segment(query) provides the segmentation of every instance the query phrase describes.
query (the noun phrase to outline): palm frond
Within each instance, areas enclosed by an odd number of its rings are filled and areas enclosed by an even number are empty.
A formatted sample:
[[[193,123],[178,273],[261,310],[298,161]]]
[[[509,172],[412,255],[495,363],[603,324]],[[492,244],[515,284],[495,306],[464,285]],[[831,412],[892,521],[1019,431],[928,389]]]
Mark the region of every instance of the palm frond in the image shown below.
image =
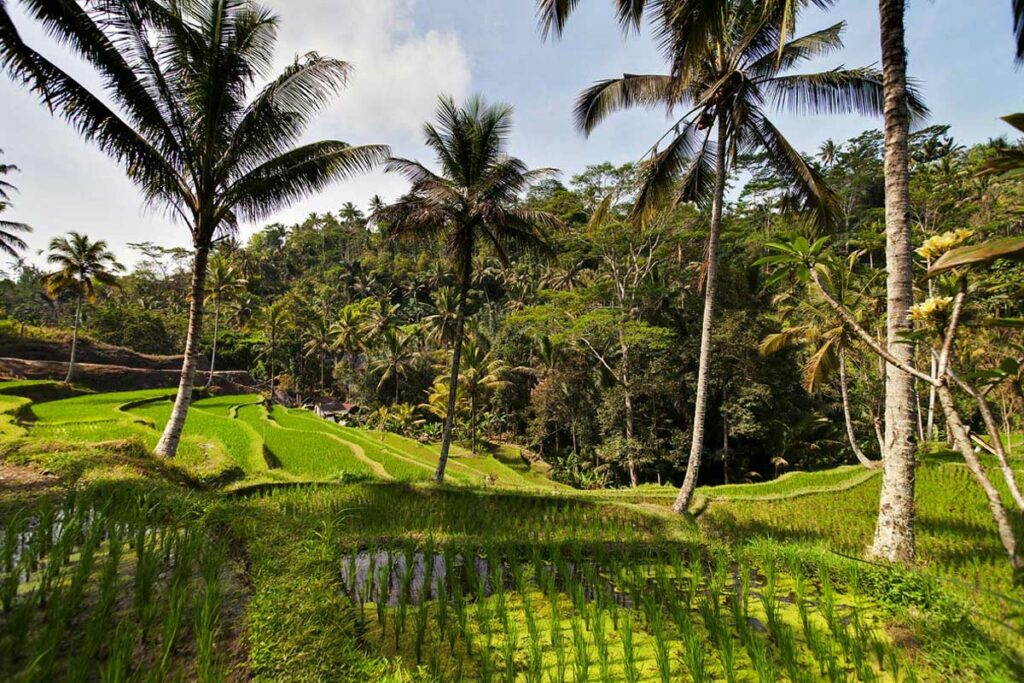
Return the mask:
[[[236,211],[248,220],[257,221],[267,217],[287,204],[321,190],[331,183],[371,169],[389,157],[390,150],[386,146],[372,145],[354,147],[342,142],[324,141],[303,146],[279,156],[247,173],[226,190],[221,207],[221,212]]]
[[[753,122],[750,128],[751,134],[768,153],[767,161],[791,189],[799,208],[809,213],[817,227],[822,230],[832,229],[841,213],[838,197],[821,176],[786,139],[778,129],[767,118],[761,117]]]
[[[671,110],[675,105],[686,105],[686,93],[679,85],[678,81],[669,76],[624,74],[621,78],[600,81],[580,94],[575,105],[574,118],[576,127],[588,135],[606,118],[613,113],[621,110],[639,106],[649,109],[659,106],[664,106]]]

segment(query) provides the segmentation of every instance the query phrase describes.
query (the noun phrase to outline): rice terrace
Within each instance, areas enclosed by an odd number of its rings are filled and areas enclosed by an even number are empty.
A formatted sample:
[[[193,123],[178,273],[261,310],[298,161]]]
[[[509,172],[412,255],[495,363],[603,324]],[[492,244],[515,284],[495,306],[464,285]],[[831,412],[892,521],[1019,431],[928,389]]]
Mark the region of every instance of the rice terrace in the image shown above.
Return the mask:
[[[0,681],[702,682],[706,683],[1024,681],[1024,114],[1016,113],[1024,72],[1024,3],[840,2],[836,0],[296,0],[0,0],[0,591]]]

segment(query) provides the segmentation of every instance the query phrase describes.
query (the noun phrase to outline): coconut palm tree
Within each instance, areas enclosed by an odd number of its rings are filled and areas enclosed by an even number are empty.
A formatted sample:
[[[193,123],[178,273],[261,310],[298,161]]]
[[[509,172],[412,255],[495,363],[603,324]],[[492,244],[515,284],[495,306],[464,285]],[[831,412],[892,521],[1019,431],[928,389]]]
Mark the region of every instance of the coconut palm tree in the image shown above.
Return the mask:
[[[459,304],[458,293],[455,288],[446,286],[438,289],[434,297],[434,312],[423,319],[427,332],[428,340],[437,346],[445,349],[449,348],[454,340],[458,319]]]
[[[420,354],[417,346],[418,340],[418,335],[404,330],[398,327],[388,327],[380,334],[380,356],[370,363],[369,370],[375,373],[382,373],[376,390],[381,391],[385,385],[392,382],[394,391],[394,404],[399,404],[401,381],[419,362]]]
[[[245,290],[247,282],[242,276],[240,267],[228,258],[221,254],[216,254],[210,259],[209,273],[206,287],[207,291],[206,304],[212,304],[214,308],[214,323],[210,367],[206,384],[207,389],[212,383],[217,356],[222,308],[226,305],[230,306]]]
[[[264,332],[265,342],[263,351],[268,366],[269,393],[273,402],[276,379],[276,355],[278,341],[292,323],[292,317],[284,299],[278,299],[273,303],[258,310],[255,315],[253,321],[256,326]]]
[[[488,105],[481,97],[473,97],[461,108],[450,97],[441,97],[435,123],[424,126],[427,145],[437,156],[441,173],[435,173],[419,162],[398,158],[390,159],[387,171],[404,175],[413,183],[410,191],[392,205],[376,207],[372,216],[373,223],[387,227],[390,236],[441,238],[458,283],[459,301],[452,355],[451,376],[440,458],[435,478],[443,481],[451,440],[468,295],[473,276],[473,258],[479,244],[489,245],[506,267],[510,264],[510,247],[546,251],[545,230],[561,228],[562,222],[550,213],[522,207],[519,200],[528,187],[554,174],[550,169],[529,170],[522,161],[507,154],[506,150],[512,122],[512,108],[506,105]]]
[[[4,3],[0,3],[0,63],[13,79],[38,94],[42,102],[120,164],[142,192],[147,205],[159,206],[188,226],[194,252],[188,327],[179,387],[172,413],[155,452],[173,458],[183,430],[194,383],[202,326],[209,251],[217,238],[231,233],[240,221],[258,221],[335,181],[368,169],[389,155],[386,146],[355,147],[335,140],[298,145],[310,120],[348,80],[350,64],[311,53],[296,59],[257,93],[254,84],[270,76],[278,17],[253,0],[112,0],[88,3],[19,0],[24,9],[55,40],[86,61],[99,76],[104,91],[90,89],[24,41]]]
[[[798,153],[768,117],[768,106],[807,113],[882,112],[882,75],[872,68],[837,69],[817,73],[789,74],[792,67],[840,48],[843,23],[780,44],[783,33],[775,22],[767,20],[759,6],[741,2],[727,11],[724,32],[697,52],[688,33],[666,33],[663,45],[673,75],[630,75],[599,82],[581,95],[576,108],[577,125],[588,134],[613,111],[634,106],[665,107],[671,112],[683,112],[671,130],[656,143],[640,171],[640,185],[635,212],[637,219],[646,220],[661,205],[685,200],[712,206],[704,275],[705,301],[691,446],[686,476],[673,510],[685,513],[695,490],[702,455],[713,323],[716,299],[719,240],[727,176],[738,153],[762,153],[788,187],[793,202],[805,211],[820,230],[832,227],[840,212],[837,199],[815,168]],[[669,13],[663,19],[668,27],[675,17]]]
[[[338,320],[332,324],[330,331],[334,339],[333,348],[345,356],[350,356],[358,353],[365,348],[364,331],[366,323],[365,317],[360,310],[352,306],[347,306],[341,310]]]
[[[488,350],[479,335],[471,335],[464,341],[463,352],[462,371],[459,379],[463,392],[469,403],[470,432],[471,452],[476,453],[476,436],[477,416],[480,407],[491,392],[509,385],[505,377],[509,369],[505,362],[495,358],[490,350]]]
[[[326,372],[327,360],[335,346],[336,337],[332,331],[332,327],[324,317],[318,315],[303,331],[303,352],[307,358],[317,358],[319,362],[320,386],[321,395],[326,393]]]
[[[27,233],[33,230],[28,224],[4,220],[0,217],[0,252],[16,258],[19,251],[24,251],[28,245],[15,233]],[[0,163],[0,215],[11,206],[10,193],[15,192],[16,188],[13,184],[2,179],[7,175],[20,170],[14,165]],[[0,156],[4,151],[0,149]]]
[[[51,239],[47,261],[58,268],[44,276],[43,283],[51,295],[56,296],[67,293],[74,297],[74,314],[73,333],[67,372],[64,383],[70,385],[74,374],[77,344],[82,318],[83,301],[96,301],[97,285],[116,286],[117,280],[116,273],[125,271],[124,266],[117,262],[114,254],[109,250],[105,241],[91,242],[87,236],[74,231],[65,236]]]

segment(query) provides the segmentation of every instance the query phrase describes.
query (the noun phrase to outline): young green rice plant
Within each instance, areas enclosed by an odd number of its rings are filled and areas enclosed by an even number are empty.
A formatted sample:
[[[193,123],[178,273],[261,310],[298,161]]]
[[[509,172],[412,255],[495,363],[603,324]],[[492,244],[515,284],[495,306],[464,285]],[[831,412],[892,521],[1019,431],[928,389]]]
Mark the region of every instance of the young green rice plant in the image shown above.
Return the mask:
[[[387,608],[388,597],[387,589],[390,573],[388,567],[383,566],[376,569],[377,573],[374,605],[378,624],[380,629],[380,637],[382,642],[386,634]]]
[[[59,607],[60,611],[60,619],[68,625],[80,610],[86,589],[91,580],[96,550],[102,540],[102,529],[98,526],[93,526],[89,531],[79,553],[79,558],[74,570],[71,580]]]
[[[703,640],[695,628],[689,628],[683,635],[683,642],[685,649],[685,662],[690,675],[690,680],[694,683],[703,683],[711,680],[707,670],[705,648]]]
[[[130,679],[132,659],[138,636],[134,627],[126,623],[118,624],[111,644],[108,659],[100,666],[100,682],[105,683],[122,683]]]
[[[516,655],[519,650],[519,634],[518,629],[514,621],[508,621],[505,625],[505,636],[503,642],[502,652],[503,656],[503,677],[506,683],[514,683],[516,679]]]
[[[561,683],[565,682],[567,667],[567,654],[563,634],[561,628],[561,620],[560,611],[558,607],[558,597],[556,592],[552,597],[551,608],[550,635],[551,647],[555,657],[555,667],[553,671],[553,681],[556,683]]]
[[[624,673],[627,683],[639,683],[640,679],[640,674],[637,662],[637,654],[636,644],[634,640],[634,633],[632,617],[629,611],[625,611],[621,620],[622,626],[621,639],[623,650],[623,661]]]
[[[0,586],[0,605],[4,612],[9,612],[15,599],[20,581],[20,572],[22,563],[16,557],[22,536],[27,526],[29,516],[22,510],[16,510],[10,517],[5,525],[2,540],[0,540]]]
[[[771,657],[766,643],[759,637],[751,633],[751,635],[748,639],[746,645],[747,652],[753,665],[759,681],[762,683],[775,683],[777,676],[774,664]]]
[[[586,636],[586,631],[583,620],[578,615],[574,615],[571,621],[571,628],[573,637],[574,657],[574,680],[579,681],[589,681],[589,676],[590,661],[589,654],[589,645]]]
[[[406,547],[402,558],[399,596],[397,610],[397,624],[394,630],[395,638],[395,646],[397,650],[400,636],[405,632],[408,608],[412,598],[411,588],[414,575],[415,546],[410,543]]]
[[[453,604],[455,611],[455,615],[458,632],[466,641],[467,650],[472,653],[472,640],[470,636],[468,618],[469,618],[467,606],[461,582],[457,579],[452,581],[452,586]],[[454,654],[455,640],[455,629],[452,629],[452,634],[449,639],[449,644],[450,652]]]
[[[780,616],[779,605],[776,598],[777,580],[777,575],[774,561],[769,560],[765,568],[765,581],[760,592],[760,598],[765,614],[768,628],[770,633],[774,636],[777,632],[779,628]]]
[[[656,663],[659,677],[662,683],[671,683],[672,678],[671,667],[671,659],[669,647],[664,628],[664,624],[660,609],[655,609],[655,611],[648,613],[648,618],[649,626],[653,636]]]
[[[145,641],[159,605],[155,601],[155,592],[156,582],[160,566],[160,554],[158,548],[158,539],[147,542],[145,529],[140,525],[135,541],[136,563],[134,591],[135,600],[134,604],[137,617],[141,626],[141,638]]]
[[[161,631],[160,657],[157,669],[160,679],[166,674],[170,661],[171,656],[182,632],[185,621],[185,615],[188,604],[189,595],[187,589],[187,584],[172,584],[171,590],[167,600],[167,605]]]
[[[434,582],[437,599],[436,619],[438,632],[437,637],[438,643],[443,642],[448,631],[449,613],[450,606],[448,600],[447,586],[442,576],[437,575]]]
[[[216,656],[216,640],[220,624],[221,589],[220,580],[223,552],[222,548],[212,547],[199,557],[202,586],[195,612],[196,672],[200,681],[213,681],[219,678],[220,671]]]
[[[415,621],[415,654],[417,666],[422,662],[422,652],[426,634],[429,617],[429,603],[426,599],[422,599],[418,606]]]
[[[591,625],[595,648],[597,652],[597,657],[601,681],[611,681],[611,663],[606,624],[603,612],[595,602],[591,619]]]

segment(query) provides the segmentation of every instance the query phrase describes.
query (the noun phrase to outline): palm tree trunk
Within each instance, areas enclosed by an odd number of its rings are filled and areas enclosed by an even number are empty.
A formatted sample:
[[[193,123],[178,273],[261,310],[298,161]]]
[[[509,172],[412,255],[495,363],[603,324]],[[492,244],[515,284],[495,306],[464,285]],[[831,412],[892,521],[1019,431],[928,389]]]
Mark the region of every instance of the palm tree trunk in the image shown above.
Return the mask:
[[[220,301],[218,297],[215,306],[215,310],[213,336],[213,342],[211,356],[210,367],[206,384],[206,388],[210,387],[212,383],[215,367],[219,331]]]
[[[179,387],[171,414],[162,436],[155,449],[156,455],[167,458],[173,458],[176,453],[184,427],[193,391],[199,351],[199,343],[202,330],[206,278],[209,250],[206,245],[196,248],[190,295],[190,304],[189,323]]]
[[[476,400],[475,396],[471,396],[470,423],[471,447],[471,453],[476,454]]]
[[[632,446],[635,435],[634,409],[628,371],[628,345],[623,344],[621,354],[623,366],[621,373],[624,397],[625,422],[627,449],[627,466],[631,487],[636,488],[639,484],[639,477],[634,459]]]
[[[727,416],[723,414],[722,416],[723,430],[723,447],[722,451],[723,469],[723,484],[729,484],[729,425]]]
[[[887,273],[887,346],[890,353],[907,366],[913,363],[913,345],[899,342],[901,335],[911,329],[909,310],[913,302],[912,281],[912,241],[908,218],[909,210],[909,113],[907,104],[906,59],[904,21],[906,0],[879,0],[883,68],[885,124],[886,261]],[[912,377],[897,367],[889,367],[886,374],[885,451],[878,519],[871,554],[875,558],[905,563],[915,558],[915,450]]]
[[[685,479],[672,508],[677,514],[685,514],[689,507],[696,487],[703,447],[710,365],[711,339],[715,309],[715,298],[717,286],[718,253],[725,189],[725,155],[726,151],[724,122],[719,120],[716,147],[716,172],[714,198],[708,242],[707,265],[705,276],[705,297],[702,330],[691,447]]]
[[[848,438],[853,452],[859,462],[865,467],[870,469],[874,469],[878,463],[869,460],[857,443],[850,407],[848,392],[848,383],[846,371],[845,350],[840,349],[839,356],[840,387],[845,421]]]
[[[69,362],[64,384],[68,385],[72,382],[74,371],[78,337],[81,321],[81,314],[83,302],[83,294],[79,292],[76,299],[76,304],[73,329],[73,334],[70,352]]]
[[[457,316],[447,410],[443,427],[442,442],[439,462],[435,475],[435,479],[438,483],[443,482],[451,441],[455,413],[461,355],[464,333],[466,308],[470,278],[470,263],[465,263],[462,270],[459,297],[459,307]]]
[[[988,477],[971,445],[968,433],[956,409],[955,401],[944,377],[937,388],[938,398],[946,419],[947,427],[957,449],[964,459],[971,473],[984,492],[997,527],[997,531],[1004,548],[1008,554],[1012,566],[1016,571],[1024,567],[1024,559],[1018,555],[1016,535],[1008,517],[999,492]]]

